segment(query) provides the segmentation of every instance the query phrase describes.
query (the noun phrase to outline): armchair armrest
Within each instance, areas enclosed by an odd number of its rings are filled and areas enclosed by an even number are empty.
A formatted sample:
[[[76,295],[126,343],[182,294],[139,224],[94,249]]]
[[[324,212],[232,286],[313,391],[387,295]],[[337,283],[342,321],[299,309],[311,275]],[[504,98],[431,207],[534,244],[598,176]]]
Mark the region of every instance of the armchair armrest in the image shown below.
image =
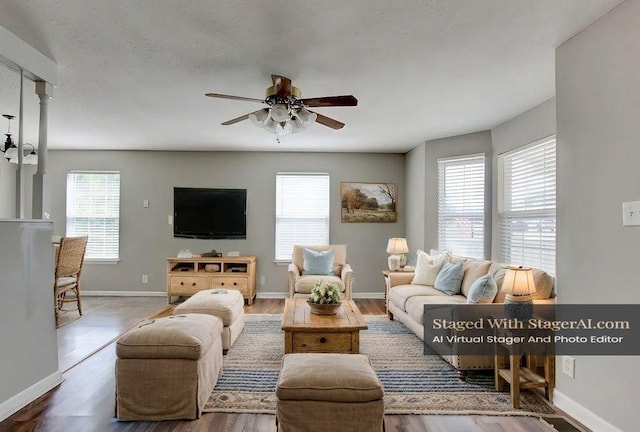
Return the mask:
[[[341,275],[340,276],[342,280],[345,285],[345,299],[352,299],[352,289],[353,285],[354,273],[350,265],[345,263],[342,267]]]
[[[300,272],[298,267],[293,263],[288,264],[288,275],[289,297],[293,298],[295,291],[295,284],[300,276]]]
[[[415,273],[413,272],[393,272],[389,274],[390,289],[398,285],[410,284],[414,277]]]

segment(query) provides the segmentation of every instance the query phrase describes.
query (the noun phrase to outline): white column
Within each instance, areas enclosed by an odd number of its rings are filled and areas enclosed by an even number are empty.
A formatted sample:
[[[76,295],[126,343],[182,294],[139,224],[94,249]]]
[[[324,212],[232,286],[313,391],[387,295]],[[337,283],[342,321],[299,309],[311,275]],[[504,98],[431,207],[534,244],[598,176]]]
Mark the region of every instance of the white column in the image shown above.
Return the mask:
[[[16,219],[24,219],[24,212],[22,199],[23,191],[23,110],[23,97],[24,71],[20,70],[20,88],[19,111],[18,117],[19,121],[18,138],[18,166],[16,172],[16,186],[15,207]]]
[[[47,156],[47,136],[48,114],[48,103],[53,94],[53,87],[49,83],[42,81],[36,81],[36,93],[39,97],[40,101],[39,133],[38,150],[38,161],[37,170],[33,177],[32,219],[43,219],[43,215],[45,211],[45,183]]]

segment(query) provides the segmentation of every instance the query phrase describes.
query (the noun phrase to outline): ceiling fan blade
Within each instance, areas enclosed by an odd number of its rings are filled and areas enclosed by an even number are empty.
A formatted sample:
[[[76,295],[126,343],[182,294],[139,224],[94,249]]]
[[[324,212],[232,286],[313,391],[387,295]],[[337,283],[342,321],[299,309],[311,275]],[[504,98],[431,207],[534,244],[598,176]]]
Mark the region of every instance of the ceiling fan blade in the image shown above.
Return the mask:
[[[335,96],[314,98],[302,99],[300,100],[305,106],[310,107],[315,107],[350,106],[357,106],[358,102],[354,96],[350,95],[345,95],[343,96]]]
[[[219,98],[226,99],[244,101],[256,102],[260,103],[264,103],[264,100],[259,99],[236,96],[222,94],[212,93],[206,93],[205,95],[209,97]]]
[[[316,122],[336,130],[342,129],[345,125],[345,124],[336,120],[318,113],[311,111],[309,111],[317,115]]]
[[[247,119],[248,119],[250,115],[255,114],[257,115],[259,113],[265,111],[268,113],[268,109],[264,108],[247,114],[227,121],[221,124],[224,125],[231,125]]]

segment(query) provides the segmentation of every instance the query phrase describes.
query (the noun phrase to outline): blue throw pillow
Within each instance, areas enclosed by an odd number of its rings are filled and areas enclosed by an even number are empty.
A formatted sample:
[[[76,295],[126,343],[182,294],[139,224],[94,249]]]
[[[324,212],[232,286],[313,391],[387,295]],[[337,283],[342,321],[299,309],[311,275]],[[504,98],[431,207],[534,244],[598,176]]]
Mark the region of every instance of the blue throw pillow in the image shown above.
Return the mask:
[[[470,288],[467,299],[467,303],[471,304],[484,303],[493,303],[494,299],[497,294],[497,284],[492,275],[488,274],[477,279]]]
[[[321,252],[308,249],[305,248],[303,252],[304,261],[303,266],[303,274],[326,275],[333,275],[334,254],[335,256],[334,250],[321,251]]]
[[[448,295],[460,294],[461,288],[461,284],[463,276],[463,262],[459,262],[455,264],[447,262],[444,262],[435,280],[434,287]]]

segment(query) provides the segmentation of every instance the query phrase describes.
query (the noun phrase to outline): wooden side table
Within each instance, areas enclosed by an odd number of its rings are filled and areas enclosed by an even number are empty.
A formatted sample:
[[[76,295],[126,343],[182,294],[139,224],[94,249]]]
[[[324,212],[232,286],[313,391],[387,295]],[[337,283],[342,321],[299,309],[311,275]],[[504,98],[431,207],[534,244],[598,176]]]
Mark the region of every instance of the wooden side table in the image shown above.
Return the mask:
[[[518,409],[520,405],[520,391],[523,389],[539,388],[544,387],[545,391],[545,396],[549,402],[552,402],[553,395],[553,391],[555,384],[555,357],[550,343],[545,345],[545,354],[540,356],[525,354],[526,360],[524,368],[521,364],[523,353],[508,355],[509,363],[509,368],[501,368],[504,356],[498,354],[498,348],[499,344],[496,344],[495,359],[494,365],[496,390],[502,390],[502,381],[507,382],[510,386],[511,399],[513,408]],[[501,335],[506,336],[517,336],[516,332],[505,330],[497,332]],[[542,371],[538,371],[537,358],[542,357]]]
[[[385,284],[385,309],[388,316],[391,320],[393,319],[393,315],[389,312],[389,298],[390,284],[390,280],[389,276],[392,272],[388,270],[383,270],[382,273],[384,278]]]

